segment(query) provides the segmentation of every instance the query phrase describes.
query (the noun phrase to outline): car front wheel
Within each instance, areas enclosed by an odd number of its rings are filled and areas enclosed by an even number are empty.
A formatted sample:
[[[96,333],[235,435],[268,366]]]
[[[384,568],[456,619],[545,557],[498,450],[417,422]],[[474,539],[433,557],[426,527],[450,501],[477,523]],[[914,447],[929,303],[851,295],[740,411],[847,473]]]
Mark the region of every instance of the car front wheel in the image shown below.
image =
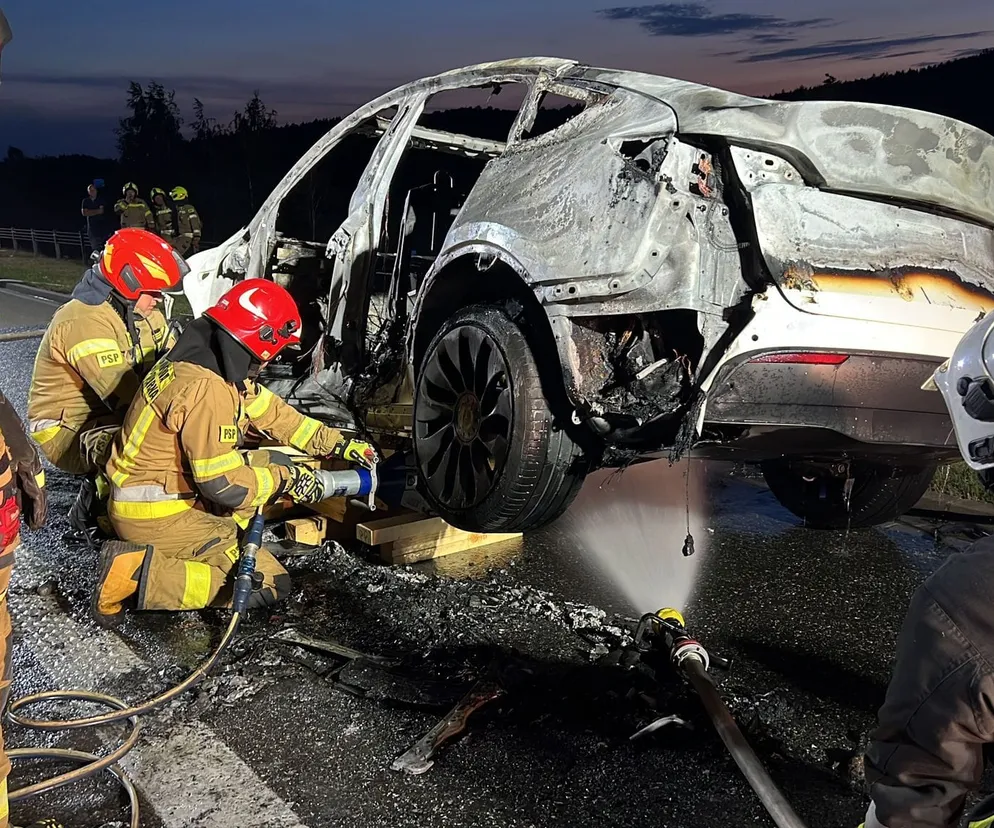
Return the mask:
[[[850,482],[842,477],[806,473],[793,467],[788,461],[776,460],[763,463],[762,470],[770,490],[782,505],[812,528],[835,529],[872,527],[895,519],[913,508],[929,487],[936,469],[934,465],[912,470],[892,470],[883,465],[854,464],[850,472]]]
[[[463,309],[447,321],[430,342],[418,372],[414,398],[414,451],[425,496],[441,517],[458,528],[477,532],[518,532],[537,528],[562,515],[578,492],[588,468],[581,449],[555,419],[544,394],[535,353],[523,327],[501,307],[478,305]]]

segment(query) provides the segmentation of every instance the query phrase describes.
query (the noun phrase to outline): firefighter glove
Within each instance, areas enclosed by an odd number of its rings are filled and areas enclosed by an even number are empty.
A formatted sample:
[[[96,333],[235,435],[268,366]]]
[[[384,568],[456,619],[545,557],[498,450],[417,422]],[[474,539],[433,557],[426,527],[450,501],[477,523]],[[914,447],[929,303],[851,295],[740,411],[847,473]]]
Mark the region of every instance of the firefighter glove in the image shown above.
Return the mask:
[[[346,438],[335,447],[330,456],[360,465],[367,469],[371,469],[379,460],[375,449],[370,443],[352,438]]]
[[[44,526],[47,518],[47,493],[45,487],[45,478],[41,463],[36,454],[35,460],[31,465],[19,464],[16,469],[15,474],[21,498],[21,508],[25,521],[32,530],[37,530]]]
[[[284,493],[297,503],[314,503],[323,499],[324,492],[322,482],[314,470],[302,465],[293,464],[288,467],[289,478]]]
[[[8,400],[0,392],[0,430],[3,434],[11,459],[11,466],[20,497],[22,513],[29,527],[34,530],[41,528],[45,523],[47,515],[47,496],[44,486],[44,474],[40,457],[37,448],[26,435],[21,420]]]

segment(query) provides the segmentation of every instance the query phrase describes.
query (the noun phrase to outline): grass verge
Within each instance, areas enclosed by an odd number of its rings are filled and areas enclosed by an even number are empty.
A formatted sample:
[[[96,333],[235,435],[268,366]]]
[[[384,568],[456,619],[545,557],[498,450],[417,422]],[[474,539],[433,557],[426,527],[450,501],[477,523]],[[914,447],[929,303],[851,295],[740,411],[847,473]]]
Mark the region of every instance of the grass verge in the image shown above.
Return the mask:
[[[70,259],[57,259],[43,255],[35,256],[20,251],[0,250],[0,279],[6,279],[20,281],[37,287],[69,294],[80,279],[86,267],[81,261]],[[192,318],[192,310],[185,296],[176,296],[173,308],[173,315],[179,318]]]
[[[958,463],[939,468],[928,491],[935,494],[994,504],[994,493],[987,492],[979,481],[976,473],[964,463]]]
[[[69,293],[79,280],[86,267],[80,260],[59,259],[43,256],[34,256],[26,253],[4,250],[0,252],[0,278],[20,281],[46,289]]]

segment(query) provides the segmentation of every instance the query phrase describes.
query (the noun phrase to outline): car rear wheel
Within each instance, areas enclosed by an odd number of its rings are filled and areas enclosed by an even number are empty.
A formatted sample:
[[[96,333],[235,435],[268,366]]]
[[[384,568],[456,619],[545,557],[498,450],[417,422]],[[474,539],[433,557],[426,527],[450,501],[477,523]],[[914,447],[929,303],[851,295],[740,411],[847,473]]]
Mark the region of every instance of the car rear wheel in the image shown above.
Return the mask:
[[[544,394],[535,353],[524,329],[501,307],[478,305],[463,309],[444,324],[428,346],[418,374],[414,398],[415,418],[414,451],[425,495],[442,519],[463,530],[513,532],[534,529],[559,517],[576,496],[588,468],[581,449],[555,419]]]
[[[767,461],[762,466],[763,474],[771,491],[780,503],[812,528],[834,529],[871,527],[893,520],[914,507],[930,485],[936,469],[934,465],[912,470],[892,470],[886,467],[867,464],[854,465],[851,471],[851,483],[847,489],[847,479],[826,474],[812,476],[791,466],[786,460]]]

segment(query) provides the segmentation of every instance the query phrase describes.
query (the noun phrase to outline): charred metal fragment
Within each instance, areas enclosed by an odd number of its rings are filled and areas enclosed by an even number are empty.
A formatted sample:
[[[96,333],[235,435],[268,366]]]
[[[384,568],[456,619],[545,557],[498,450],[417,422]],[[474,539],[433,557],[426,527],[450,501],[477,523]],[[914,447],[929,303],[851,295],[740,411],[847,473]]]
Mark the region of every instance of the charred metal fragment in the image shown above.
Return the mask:
[[[703,352],[703,339],[697,326],[695,313],[687,311],[671,311],[644,316],[630,316],[593,320],[574,320],[570,327],[569,350],[574,394],[586,401],[592,428],[611,442],[644,443],[656,448],[668,445],[676,433],[675,423],[684,415],[692,394],[694,372]]]

